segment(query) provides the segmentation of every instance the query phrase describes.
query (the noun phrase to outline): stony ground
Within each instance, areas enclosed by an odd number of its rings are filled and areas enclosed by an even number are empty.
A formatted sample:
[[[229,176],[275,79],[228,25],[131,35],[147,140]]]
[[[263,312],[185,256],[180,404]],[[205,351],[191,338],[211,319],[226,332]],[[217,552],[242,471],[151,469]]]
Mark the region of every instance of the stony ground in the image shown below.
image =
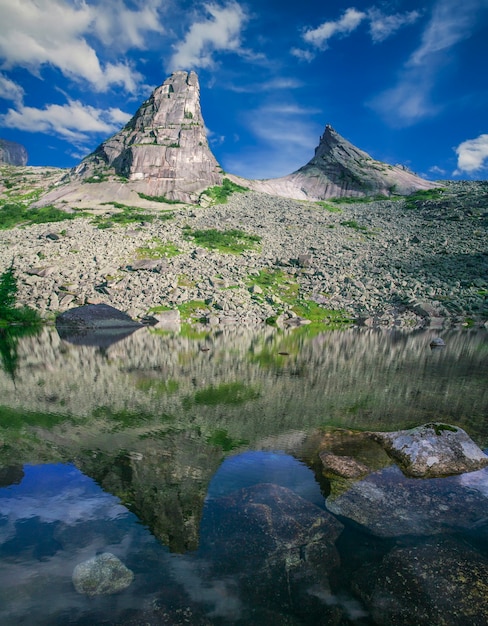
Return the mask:
[[[0,232],[0,272],[14,262],[19,286],[19,302],[38,309],[46,317],[80,304],[105,302],[140,318],[156,307],[180,308],[183,316],[205,317],[212,326],[235,324],[257,325],[274,316],[281,323],[317,314],[316,303],[325,309],[324,318],[333,317],[327,310],[344,311],[360,323],[402,326],[484,324],[488,319],[488,182],[443,183],[445,190],[434,199],[424,198],[320,205],[316,203],[290,200],[253,192],[234,193],[226,204],[204,207],[161,204],[149,210],[157,219],[100,229],[89,215],[69,221],[18,227]],[[200,229],[239,229],[262,240],[240,254],[231,254],[202,247],[187,233]],[[113,206],[103,206],[103,212],[118,212]]]

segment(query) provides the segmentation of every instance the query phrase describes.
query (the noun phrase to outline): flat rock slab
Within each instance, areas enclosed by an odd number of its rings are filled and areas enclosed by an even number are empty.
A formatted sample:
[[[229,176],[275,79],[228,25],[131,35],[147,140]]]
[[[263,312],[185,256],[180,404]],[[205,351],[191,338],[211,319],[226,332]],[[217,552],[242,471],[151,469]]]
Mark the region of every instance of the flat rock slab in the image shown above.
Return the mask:
[[[471,439],[463,429],[449,425],[440,423],[432,423],[408,430],[372,433],[371,437],[383,446],[385,450],[399,465],[405,475],[420,478],[429,478],[454,475],[475,471],[488,466],[488,457]]]
[[[104,595],[116,593],[126,588],[132,583],[134,576],[133,572],[129,569],[114,555],[108,552],[96,556],[88,560],[77,565],[73,571],[72,580],[76,590],[78,593],[90,596]]]
[[[360,525],[371,534],[382,537],[392,537],[404,535],[430,535],[468,529],[484,521],[488,507],[488,469],[467,475],[472,479],[466,482],[466,475],[422,480],[405,477],[397,466],[392,466],[373,473],[362,480],[352,483],[347,490],[337,496],[331,495],[326,499],[326,507],[331,512],[349,519]]]
[[[419,545],[396,548],[386,555],[378,568],[362,567],[352,584],[370,610],[375,624],[383,626],[434,626],[483,626],[488,624],[488,559],[463,542],[450,538],[436,538]]]
[[[329,473],[338,476],[346,478],[359,478],[365,476],[371,471],[367,466],[353,458],[348,456],[336,455],[330,452],[324,450],[319,455],[323,465],[325,473]]]

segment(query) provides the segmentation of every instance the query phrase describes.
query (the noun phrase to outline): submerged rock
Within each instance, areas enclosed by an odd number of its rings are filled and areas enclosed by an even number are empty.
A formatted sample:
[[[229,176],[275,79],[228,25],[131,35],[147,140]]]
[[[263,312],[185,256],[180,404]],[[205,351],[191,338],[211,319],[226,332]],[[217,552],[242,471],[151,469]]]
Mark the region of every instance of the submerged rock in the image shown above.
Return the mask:
[[[81,594],[85,594],[89,596],[104,595],[116,593],[126,588],[132,583],[134,576],[133,572],[129,569],[114,555],[110,553],[103,553],[77,565],[73,571],[72,580],[77,592]]]
[[[386,626],[394,625],[399,626],[466,626],[485,626],[488,622],[488,559],[463,542],[450,538],[430,539],[421,545],[396,548],[386,555],[375,572],[365,566],[356,576],[353,585],[371,611],[375,624]]]
[[[346,478],[359,478],[369,473],[370,469],[362,463],[351,457],[334,454],[324,450],[319,455],[324,467],[324,472],[329,473]]]
[[[485,520],[488,503],[488,470],[483,470],[469,475],[472,479],[469,483],[465,483],[465,475],[425,480],[406,478],[396,466],[392,466],[371,474],[362,480],[349,484],[346,490],[337,495],[331,494],[326,501],[326,508],[333,513],[350,519],[364,527],[371,534],[382,537],[391,537],[405,535],[429,535],[466,529]]]
[[[459,474],[478,470],[488,465],[488,457],[471,439],[464,430],[458,427],[440,423],[432,423],[408,430],[403,430],[389,433],[385,432],[372,433],[372,438],[383,446],[386,451],[399,465],[405,475],[420,478],[429,478]]]

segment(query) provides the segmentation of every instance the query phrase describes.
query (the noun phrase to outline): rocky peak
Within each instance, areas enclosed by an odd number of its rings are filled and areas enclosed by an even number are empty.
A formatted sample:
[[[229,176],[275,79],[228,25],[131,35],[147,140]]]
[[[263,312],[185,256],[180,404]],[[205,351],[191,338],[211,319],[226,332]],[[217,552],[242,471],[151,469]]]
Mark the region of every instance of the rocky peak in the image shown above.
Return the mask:
[[[222,184],[222,170],[209,148],[200,105],[200,87],[196,72],[177,71],[152,93],[122,130],[104,142],[76,168],[76,174],[83,178],[104,175],[104,168],[110,168],[114,174],[136,183],[138,190],[150,195],[163,195],[168,198],[190,202],[195,200],[200,192],[210,186]]]
[[[250,186],[255,190],[298,199],[322,200],[332,197],[386,195],[407,195],[421,189],[435,188],[435,183],[423,179],[401,166],[393,166],[373,159],[370,155],[356,147],[334,130],[331,125],[327,125],[313,156],[309,162],[292,174],[280,178],[261,181],[253,181]]]
[[[26,166],[28,157],[27,152],[24,146],[18,143],[2,139],[0,139],[0,164],[5,164],[17,166]]]

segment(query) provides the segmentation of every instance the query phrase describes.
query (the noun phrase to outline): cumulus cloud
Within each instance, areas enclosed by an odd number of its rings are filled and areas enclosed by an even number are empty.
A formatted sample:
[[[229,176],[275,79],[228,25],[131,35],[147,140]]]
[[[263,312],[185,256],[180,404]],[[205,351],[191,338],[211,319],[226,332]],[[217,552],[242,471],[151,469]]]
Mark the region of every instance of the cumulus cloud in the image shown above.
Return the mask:
[[[457,168],[454,174],[457,175],[464,173],[472,174],[488,168],[488,134],[483,134],[474,139],[463,141],[455,150],[458,157]]]
[[[222,7],[212,3],[205,4],[204,8],[207,16],[192,24],[184,40],[174,46],[175,52],[168,63],[170,71],[185,70],[192,68],[209,68],[215,66],[214,55],[219,52],[233,52],[243,56],[249,56],[249,51],[242,48],[241,43],[241,32],[248,19],[247,15],[240,5],[235,2],[231,2]]]
[[[353,32],[368,15],[353,8],[348,8],[338,21],[328,21],[316,28],[305,31],[302,38],[308,43],[323,50],[327,47],[329,38],[338,35],[347,35]]]
[[[105,110],[85,105],[79,101],[70,100],[66,105],[51,104],[42,109],[21,105],[17,110],[9,109],[6,114],[0,115],[0,126],[31,132],[40,132],[59,136],[80,145],[89,140],[90,133],[97,133],[110,134],[116,131],[132,117],[117,108]]]
[[[4,68],[23,67],[38,75],[42,67],[48,65],[58,68],[66,77],[88,81],[97,91],[104,91],[114,84],[122,85],[128,92],[134,92],[142,77],[125,62],[112,63],[104,66],[101,62],[97,51],[89,38],[113,49],[125,50],[131,47],[144,47],[144,33],[151,31],[163,32],[159,22],[155,2],[151,2],[137,10],[127,9],[121,0],[105,0],[90,4],[83,2],[71,3],[65,0],[0,0],[0,57]]]
[[[0,73],[0,97],[1,99],[13,101],[14,103],[19,104],[22,102],[24,94],[23,88],[7,77]]]
[[[441,109],[441,105],[433,103],[431,94],[437,80],[438,69],[445,63],[446,55],[455,45],[469,37],[477,26],[480,11],[488,6],[488,0],[466,0],[460,4],[457,0],[438,0],[434,7],[430,18],[422,36],[420,44],[407,61],[401,71],[396,85],[380,94],[368,104],[392,124],[398,126],[407,126],[436,113]]]

